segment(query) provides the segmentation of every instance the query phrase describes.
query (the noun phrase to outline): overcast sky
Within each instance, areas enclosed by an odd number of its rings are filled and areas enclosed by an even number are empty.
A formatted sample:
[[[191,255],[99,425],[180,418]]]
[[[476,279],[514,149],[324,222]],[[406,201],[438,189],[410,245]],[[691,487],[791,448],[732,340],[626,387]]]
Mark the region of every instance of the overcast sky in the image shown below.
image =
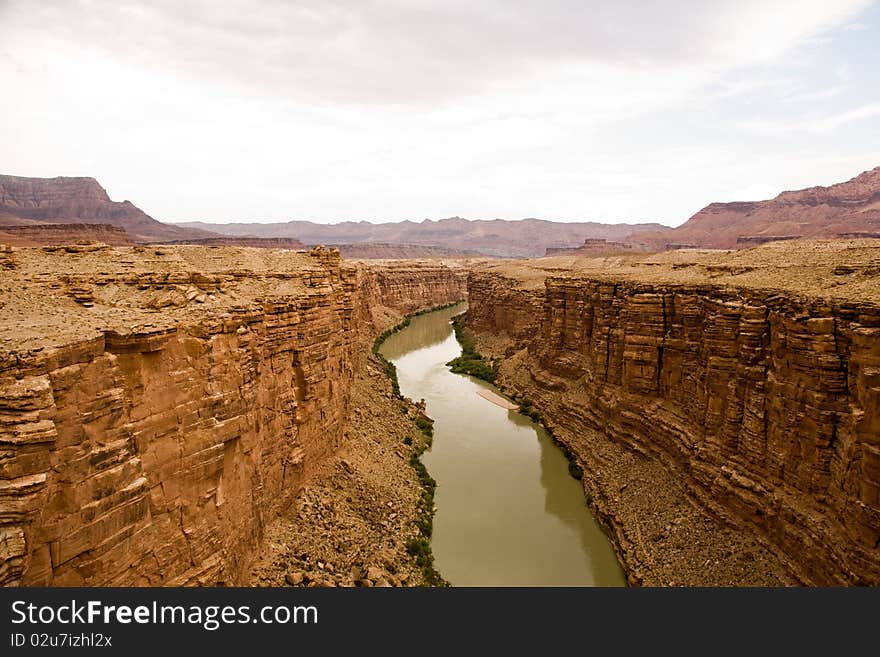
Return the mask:
[[[115,200],[129,199],[157,219],[227,221],[436,219],[449,216],[680,223],[711,201],[768,199],[783,190],[842,181],[880,163],[880,6],[869,0],[683,0],[670,2],[561,0],[269,0],[50,1],[0,0],[0,173],[31,176],[82,175],[97,177]]]

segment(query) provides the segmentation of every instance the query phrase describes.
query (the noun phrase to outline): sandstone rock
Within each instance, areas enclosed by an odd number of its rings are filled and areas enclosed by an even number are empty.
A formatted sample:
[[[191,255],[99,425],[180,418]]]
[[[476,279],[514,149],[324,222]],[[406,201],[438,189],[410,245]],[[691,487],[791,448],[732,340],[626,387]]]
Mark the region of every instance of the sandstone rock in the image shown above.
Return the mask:
[[[870,236],[880,233],[880,216],[876,209],[876,200],[880,190],[880,166],[863,173],[848,181],[830,186],[783,192],[773,199],[761,201],[738,201],[727,203],[711,203],[676,229],[659,232],[637,231],[629,237],[630,241],[647,243],[658,249],[672,248],[672,244],[717,248],[734,248],[800,237],[845,237]]]
[[[0,175],[0,214],[26,221],[26,226],[0,226],[0,233],[23,235],[26,244],[61,244],[74,242],[78,239],[98,239],[113,244],[129,244],[131,238],[138,240],[163,239],[177,239],[212,235],[206,231],[165,224],[154,220],[128,201],[118,202],[111,201],[106,192],[93,178],[77,177],[36,178]]]
[[[763,290],[701,284],[644,283],[600,276],[547,276],[544,288],[524,288],[520,281],[489,272],[474,272],[470,276],[468,324],[473,331],[507,335],[525,355],[531,375],[529,397],[538,396],[567,427],[599,432],[641,453],[651,454],[679,474],[690,491],[707,505],[776,546],[805,581],[817,584],[880,584],[880,447],[880,307],[870,302],[808,298]],[[570,387],[579,390],[577,398],[565,391]]]
[[[437,263],[353,266],[329,249],[313,256],[267,251],[255,258],[240,250],[225,251],[217,268],[197,271],[191,261],[210,250],[169,246],[158,249],[106,249],[84,252],[15,250],[16,268],[0,270],[4,355],[0,355],[0,513],[0,585],[199,585],[243,583],[267,522],[289,509],[311,471],[340,449],[355,373],[365,366],[369,344],[378,332],[370,309],[384,307],[406,310],[453,301],[465,295],[461,272]],[[70,288],[100,290],[101,302],[88,311],[66,298]],[[224,286],[236,292],[234,301],[214,293],[215,303],[197,307],[190,302]],[[28,294],[41,301],[31,309],[21,304]],[[326,507],[320,512],[330,519],[337,511]],[[36,322],[22,328],[29,311]],[[303,571],[301,585],[314,581]]]

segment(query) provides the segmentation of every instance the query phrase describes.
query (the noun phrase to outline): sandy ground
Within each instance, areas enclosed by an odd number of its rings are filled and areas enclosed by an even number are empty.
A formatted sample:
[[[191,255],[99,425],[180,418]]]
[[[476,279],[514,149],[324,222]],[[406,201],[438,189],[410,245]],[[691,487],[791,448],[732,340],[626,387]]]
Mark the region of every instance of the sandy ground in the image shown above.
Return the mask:
[[[518,404],[513,403],[505,398],[489,390],[482,389],[477,391],[477,394],[487,400],[507,410],[515,410],[519,408]]]

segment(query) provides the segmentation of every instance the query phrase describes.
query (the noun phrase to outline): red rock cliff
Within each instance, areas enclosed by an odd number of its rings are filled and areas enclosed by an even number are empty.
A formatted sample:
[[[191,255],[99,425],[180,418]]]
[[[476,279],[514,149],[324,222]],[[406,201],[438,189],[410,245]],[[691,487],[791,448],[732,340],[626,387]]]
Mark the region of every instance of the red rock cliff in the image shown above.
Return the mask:
[[[66,245],[84,241],[97,242],[116,246],[129,245],[133,243],[128,234],[123,228],[109,224],[36,224],[32,223],[24,225],[0,225],[0,241],[16,246]]]
[[[261,538],[264,524],[289,505],[314,466],[340,445],[353,371],[362,365],[366,342],[375,332],[370,307],[385,305],[406,310],[462,298],[464,279],[443,265],[415,264],[389,272],[346,265],[333,252],[285,253],[262,250],[165,247],[160,249],[38,250],[16,250],[2,273],[6,316],[3,335],[14,336],[0,351],[0,583],[28,585],[143,585],[240,583]],[[46,309],[29,324],[25,319],[35,305]]]
[[[476,272],[470,276],[468,324],[480,334],[510,336],[508,353],[524,347],[530,379],[518,387],[576,433],[580,427],[659,458],[700,501],[738,526],[749,529],[778,549],[803,581],[818,584],[880,584],[880,306],[869,301],[803,297],[793,293],[706,284],[643,283],[610,276],[549,276],[543,288],[492,272]]]

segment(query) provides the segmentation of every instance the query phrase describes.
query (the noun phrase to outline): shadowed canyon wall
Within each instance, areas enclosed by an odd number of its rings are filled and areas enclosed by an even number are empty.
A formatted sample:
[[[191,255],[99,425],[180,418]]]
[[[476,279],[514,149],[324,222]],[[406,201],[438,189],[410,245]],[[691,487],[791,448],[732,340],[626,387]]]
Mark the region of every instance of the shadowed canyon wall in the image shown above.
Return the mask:
[[[0,585],[152,585],[241,583],[268,521],[289,506],[314,466],[340,446],[354,372],[365,363],[367,342],[383,327],[370,311],[377,306],[404,312],[465,297],[465,275],[440,264],[356,267],[342,262],[337,253],[285,254],[242,249],[231,251],[221,269],[211,263],[218,250],[171,246],[164,250],[121,249],[76,253],[33,249],[11,252],[3,281],[28,291],[43,315],[31,327],[32,339],[0,348]],[[25,296],[20,292],[2,301],[21,318],[26,313]],[[28,336],[28,325],[10,324],[3,331]]]
[[[477,271],[470,276],[468,326],[479,334],[505,338],[508,354],[525,353],[529,381],[519,387],[550,416],[573,429],[594,430],[664,462],[706,506],[738,526],[749,527],[778,550],[803,582],[818,584],[880,584],[880,307],[874,303],[802,297],[794,294],[705,284],[692,285],[631,282],[598,276],[548,277],[543,285],[525,285],[497,273]],[[578,456],[589,462],[589,452]]]

